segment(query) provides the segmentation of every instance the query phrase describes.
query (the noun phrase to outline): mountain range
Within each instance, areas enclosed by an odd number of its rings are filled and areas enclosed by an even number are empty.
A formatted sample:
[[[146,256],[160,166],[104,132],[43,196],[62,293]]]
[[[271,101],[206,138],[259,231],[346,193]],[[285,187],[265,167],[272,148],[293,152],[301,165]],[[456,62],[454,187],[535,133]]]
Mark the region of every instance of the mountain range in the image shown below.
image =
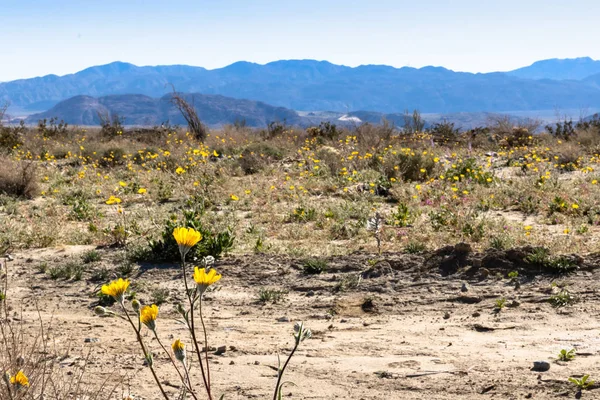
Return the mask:
[[[180,65],[140,67],[121,62],[92,67],[76,73],[62,76],[51,75],[0,83],[0,104],[6,100],[16,109],[25,110],[28,114],[60,106],[55,112],[77,106],[81,111],[75,120],[95,122],[89,107],[104,107],[126,99],[118,95],[140,95],[125,98],[135,103],[141,114],[157,113],[152,121],[158,121],[171,113],[164,106],[164,96],[175,89],[179,92],[194,93],[193,98],[200,104],[212,104],[207,119],[225,107],[228,114],[248,120],[254,112],[256,124],[282,113],[292,120],[296,110],[347,113],[363,110],[385,114],[396,114],[408,109],[418,109],[424,113],[507,113],[519,111],[581,109],[600,108],[600,62],[587,58],[561,60],[555,59],[536,62],[530,66],[507,72],[475,73],[455,72],[442,67],[398,68],[381,65],[365,65],[353,68],[334,64],[325,61],[297,60],[276,61],[263,65],[247,62],[238,62],[223,68],[210,70],[200,67]],[[224,106],[224,98],[243,99],[248,101],[234,105],[243,109],[231,114],[233,105]],[[124,117],[138,120],[135,113]],[[69,103],[61,102],[74,97]]]

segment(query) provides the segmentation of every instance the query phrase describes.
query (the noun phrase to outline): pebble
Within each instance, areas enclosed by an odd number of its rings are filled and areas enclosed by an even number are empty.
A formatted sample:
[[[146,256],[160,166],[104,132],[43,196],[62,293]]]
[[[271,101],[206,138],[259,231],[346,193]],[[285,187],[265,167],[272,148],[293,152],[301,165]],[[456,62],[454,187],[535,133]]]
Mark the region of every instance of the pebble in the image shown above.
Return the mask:
[[[463,282],[461,288],[461,292],[463,292],[463,293],[468,291],[469,289],[469,287],[467,283],[465,282]]]
[[[277,322],[288,322],[290,321],[289,318],[284,316],[284,317],[277,318]]]
[[[100,341],[100,339],[98,338],[85,338],[84,341],[86,343],[95,343]]]
[[[550,363],[545,361],[534,361],[532,371],[543,372],[548,371],[550,368]]]

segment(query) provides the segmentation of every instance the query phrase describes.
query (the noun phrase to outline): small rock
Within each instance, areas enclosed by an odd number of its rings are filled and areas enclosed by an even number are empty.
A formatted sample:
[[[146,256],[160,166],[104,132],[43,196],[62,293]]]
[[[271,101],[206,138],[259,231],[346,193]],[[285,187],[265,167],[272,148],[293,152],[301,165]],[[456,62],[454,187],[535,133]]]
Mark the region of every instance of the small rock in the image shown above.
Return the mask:
[[[311,297],[315,295],[314,291],[312,290],[310,290],[306,292],[306,297]]]
[[[550,364],[549,362],[543,361],[535,361],[533,364],[533,368],[531,369],[532,371],[541,372],[545,372],[549,370],[551,365]]]
[[[474,312],[472,315],[472,317],[476,318],[481,316],[481,313],[479,312]]]
[[[514,300],[509,303],[508,302],[508,307],[515,308],[520,306],[522,304],[519,301],[515,300]]]
[[[219,346],[214,354],[217,355],[221,355],[225,353],[226,351],[226,346]]]
[[[450,314],[449,312],[445,312],[444,317],[443,315],[444,320],[445,318],[446,320],[450,318]]]
[[[290,321],[289,318],[284,316],[284,317],[277,318],[277,322],[288,322]]]
[[[469,288],[468,284],[465,282],[463,282],[461,286],[461,292],[468,292]]]
[[[98,338],[85,338],[84,341],[86,343],[96,343],[100,341],[100,339]]]

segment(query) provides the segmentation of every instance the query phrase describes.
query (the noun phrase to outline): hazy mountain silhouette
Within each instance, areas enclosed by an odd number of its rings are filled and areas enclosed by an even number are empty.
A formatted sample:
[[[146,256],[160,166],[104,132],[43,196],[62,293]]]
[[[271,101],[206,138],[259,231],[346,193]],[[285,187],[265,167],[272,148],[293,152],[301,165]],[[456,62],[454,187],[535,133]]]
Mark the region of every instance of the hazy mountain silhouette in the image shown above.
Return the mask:
[[[410,108],[432,113],[480,112],[498,112],[561,109],[580,109],[600,106],[600,92],[599,77],[592,76],[599,62],[588,59],[548,60],[513,72],[477,74],[456,72],[440,67],[400,68],[378,65],[366,65],[353,68],[332,64],[326,61],[300,60],[277,61],[263,65],[246,62],[238,62],[223,68],[211,70],[183,65],[139,67],[131,64],[119,62],[89,68],[77,73],[63,76],[49,75],[44,77],[0,83],[0,100],[9,100],[13,106],[34,110],[45,110],[63,100],[80,95],[99,97],[134,93],[157,98],[172,91],[172,84],[179,92],[215,94],[241,99],[249,99],[295,110],[318,111],[329,110],[343,112],[362,110],[396,113]],[[530,79],[525,76],[542,77],[585,77],[579,80]]]
[[[107,115],[117,115],[125,118],[124,123],[128,125],[139,125],[148,126],[159,125],[165,121],[173,124],[186,125],[185,121],[179,112],[171,103],[171,94],[158,98],[153,98],[143,95],[114,95],[96,98],[89,96],[77,96],[61,102],[46,112],[31,115],[27,119],[27,123],[36,123],[39,119],[55,117],[73,125],[99,125],[100,121],[98,114]],[[200,118],[205,124],[213,126],[244,121],[249,126],[264,126],[273,121],[285,121],[291,124],[301,124],[301,119],[295,111],[279,107],[274,107],[261,102],[246,100],[234,99],[218,95],[184,94],[183,96],[189,103],[193,104]]]
[[[526,79],[540,79],[563,80],[581,80],[595,74],[600,74],[600,61],[596,61],[588,57],[571,59],[550,59],[536,62],[529,66],[521,68],[508,72],[509,75]]]

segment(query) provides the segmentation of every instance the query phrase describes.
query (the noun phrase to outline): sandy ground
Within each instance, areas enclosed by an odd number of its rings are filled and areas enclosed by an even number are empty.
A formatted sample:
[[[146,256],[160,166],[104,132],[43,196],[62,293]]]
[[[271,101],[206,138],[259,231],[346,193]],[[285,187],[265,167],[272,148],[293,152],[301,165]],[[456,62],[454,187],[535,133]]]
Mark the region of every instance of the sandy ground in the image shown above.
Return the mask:
[[[521,288],[516,290],[508,279],[476,274],[469,278],[460,273],[442,277],[439,271],[421,268],[421,257],[397,254],[374,255],[360,254],[330,259],[328,272],[317,276],[302,274],[298,260],[262,255],[226,258],[216,264],[223,277],[215,291],[208,293],[205,305],[211,347],[227,346],[224,355],[210,355],[213,389],[217,399],[223,392],[226,399],[271,399],[276,375],[277,355],[287,356],[293,345],[293,321],[305,321],[314,336],[301,345],[287,372],[286,379],[295,383],[284,390],[285,399],[533,399],[574,398],[577,390],[566,379],[584,374],[600,379],[600,360],[598,272],[589,268],[563,278],[544,276],[523,277]],[[86,364],[85,378],[91,386],[107,379],[120,393],[130,393],[137,399],[160,399],[129,327],[118,318],[101,318],[94,315],[94,293],[100,285],[85,279],[79,282],[52,280],[37,270],[40,263],[57,264],[84,251],[85,247],[37,250],[18,255],[8,264],[10,281],[9,298],[13,305],[22,300],[23,310],[14,314],[33,332],[38,323],[36,302],[43,320],[50,326],[47,334],[57,349],[70,349],[60,364],[67,370]],[[130,277],[142,302],[149,302],[149,287],[169,288],[169,300],[160,307],[158,334],[167,346],[177,337],[189,343],[183,327],[175,322],[174,304],[181,298],[183,283],[177,266],[144,266]],[[156,341],[147,333],[145,338],[154,352],[158,373],[173,399],[178,392],[178,379]],[[579,300],[576,304],[557,310],[548,303],[553,281],[566,285]],[[264,305],[256,300],[259,286],[290,291],[283,302]],[[360,274],[363,278],[357,288],[336,292],[335,287],[343,280]],[[555,361],[560,349],[577,349],[577,358],[567,363]],[[551,370],[542,373],[529,370],[536,359],[551,362]],[[519,305],[494,313],[495,300],[501,298]],[[584,391],[583,398],[600,398],[600,390]],[[110,252],[105,252],[102,264],[110,266]],[[461,292],[461,283],[468,282],[468,292]],[[196,369],[192,374],[196,382],[201,382]],[[362,306],[370,297],[373,307]]]

